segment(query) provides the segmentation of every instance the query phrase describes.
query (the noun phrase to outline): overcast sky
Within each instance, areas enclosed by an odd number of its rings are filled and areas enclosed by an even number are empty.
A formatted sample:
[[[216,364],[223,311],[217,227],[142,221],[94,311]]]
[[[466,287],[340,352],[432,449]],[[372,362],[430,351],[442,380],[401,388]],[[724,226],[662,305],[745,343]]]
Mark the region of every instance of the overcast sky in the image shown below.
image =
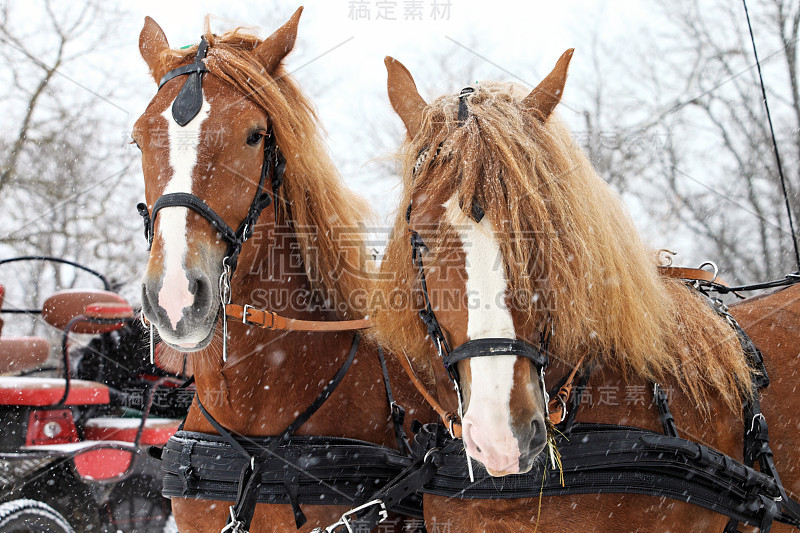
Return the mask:
[[[625,105],[625,97],[650,90],[632,74],[621,59],[645,58],[657,70],[669,60],[665,46],[675,46],[675,35],[669,35],[671,44],[664,42],[670,26],[655,8],[656,3],[636,0],[574,0],[565,2],[486,0],[313,0],[305,2],[295,49],[285,62],[316,105],[334,157],[349,186],[369,199],[384,221],[397,206],[397,178],[385,178],[387,157],[402,141],[402,125],[388,104],[384,58],[388,54],[402,61],[413,72],[422,96],[429,100],[444,93],[455,93],[475,80],[500,79],[535,87],[567,47],[576,47],[559,113],[572,127],[579,141],[583,125],[582,111],[592,106],[587,96],[596,86],[613,87],[621,97],[615,108],[624,110],[606,126],[616,132],[635,131],[638,121],[653,119],[644,110]],[[113,29],[114,37],[92,52],[95,70],[74,62],[63,74],[95,88],[106,82],[122,85],[124,96],[96,104],[126,124],[117,134],[124,143],[134,122],[157,90],[138,51],[138,36],[146,14],[156,19],[174,48],[198,42],[206,13],[213,15],[212,28],[217,34],[237,26],[250,26],[264,38],[287,20],[300,4],[288,0],[236,2],[142,0],[132,3],[116,1],[125,12]],[[634,197],[624,197],[648,243],[654,247],[682,247],[692,235],[669,232],[667,218],[654,223]],[[18,3],[19,20],[31,24],[35,13],[25,14],[27,4]],[[747,31],[743,16],[740,26],[723,27],[724,33]],[[762,40],[765,59],[779,45]],[[692,168],[693,179],[702,181],[707,173],[700,168]],[[683,85],[687,80],[669,78],[661,83]],[[686,132],[702,140],[702,131]],[[594,62],[593,54],[600,55],[600,69]],[[653,93],[654,108],[660,96]],[[754,75],[748,68],[740,74]],[[132,158],[139,155],[132,147]],[[717,164],[712,157],[706,164]]]

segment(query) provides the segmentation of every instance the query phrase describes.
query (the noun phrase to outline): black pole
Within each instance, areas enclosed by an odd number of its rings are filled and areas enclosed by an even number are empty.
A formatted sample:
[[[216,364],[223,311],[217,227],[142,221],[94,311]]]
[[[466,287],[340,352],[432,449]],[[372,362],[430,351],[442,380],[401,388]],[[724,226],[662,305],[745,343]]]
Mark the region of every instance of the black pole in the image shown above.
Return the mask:
[[[780,178],[781,185],[788,217],[795,257],[797,267],[800,272],[800,253],[794,227],[793,218],[788,197],[785,178],[782,166],[775,134],[770,112],[759,59],[756,48],[752,26],[746,2],[746,0],[742,0],[745,12],[756,62],[762,95],[768,121],[775,155]]]

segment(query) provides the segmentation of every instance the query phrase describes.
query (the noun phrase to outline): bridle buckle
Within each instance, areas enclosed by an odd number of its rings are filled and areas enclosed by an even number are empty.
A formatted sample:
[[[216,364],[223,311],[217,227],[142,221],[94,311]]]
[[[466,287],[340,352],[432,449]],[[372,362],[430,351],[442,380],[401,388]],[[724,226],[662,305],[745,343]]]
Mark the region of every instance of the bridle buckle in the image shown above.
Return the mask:
[[[242,323],[245,325],[257,327],[261,327],[265,329],[272,330],[275,328],[276,320],[276,312],[263,310],[249,304],[245,304],[243,307],[242,316]],[[263,318],[260,320],[256,319],[250,320],[249,316],[251,311],[256,311],[263,314]],[[266,321],[268,316],[270,319],[269,323]]]
[[[249,309],[258,310],[258,309],[251,305],[245,304],[243,308],[242,317],[242,324],[250,326],[259,326],[262,325],[256,322],[252,322],[248,320]]]

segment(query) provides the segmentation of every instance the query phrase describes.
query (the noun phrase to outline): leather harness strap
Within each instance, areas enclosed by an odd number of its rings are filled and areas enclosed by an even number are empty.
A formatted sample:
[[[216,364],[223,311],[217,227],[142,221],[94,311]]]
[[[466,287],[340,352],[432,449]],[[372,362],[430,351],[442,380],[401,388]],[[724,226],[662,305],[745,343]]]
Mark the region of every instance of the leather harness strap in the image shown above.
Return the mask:
[[[360,330],[369,328],[374,325],[371,319],[344,320],[338,321],[316,321],[296,319],[284,317],[272,311],[258,309],[249,305],[227,304],[225,308],[226,315],[230,319],[242,321],[244,324],[270,330],[309,331],[307,332],[335,332]]]
[[[410,454],[412,450],[411,449],[410,441],[405,431],[403,426],[406,414],[405,409],[395,401],[391,386],[388,370],[382,348],[378,346],[378,355],[382,370],[385,389],[393,423],[395,430],[395,434],[399,450],[404,451]]]
[[[462,433],[461,428],[461,424],[457,422],[457,415],[447,410],[430,394],[425,386],[416,376],[405,354],[397,357],[410,380],[417,390],[434,411],[438,414],[445,426],[449,429],[452,436],[457,439],[461,438]]]
[[[568,376],[565,382],[560,388],[558,392],[550,401],[548,405],[549,419],[553,425],[563,422],[567,415],[566,405],[571,395],[575,378],[579,370],[582,366],[586,355],[583,355]]]
[[[236,500],[230,511],[231,515],[223,532],[229,529],[234,532],[246,532],[249,528],[254,514],[261,483],[261,472],[262,460],[248,452],[239,440],[247,442],[248,438],[243,435],[234,436],[218,422],[214,418],[201,403],[199,395],[195,393],[195,401],[203,416],[222,437],[238,452],[248,460],[240,475]],[[346,359],[335,375],[324,387],[311,404],[290,423],[265,451],[272,452],[283,442],[287,441],[326,401],[333,393],[347,374],[353,362],[360,343],[361,335],[355,334]],[[291,486],[297,481],[293,479],[287,482],[287,491],[298,530],[307,521],[300,508]]]
[[[703,269],[697,268],[678,267],[668,266],[661,266],[657,268],[661,274],[667,277],[686,280],[705,282],[721,285],[725,287],[729,286],[726,282],[713,273]]]

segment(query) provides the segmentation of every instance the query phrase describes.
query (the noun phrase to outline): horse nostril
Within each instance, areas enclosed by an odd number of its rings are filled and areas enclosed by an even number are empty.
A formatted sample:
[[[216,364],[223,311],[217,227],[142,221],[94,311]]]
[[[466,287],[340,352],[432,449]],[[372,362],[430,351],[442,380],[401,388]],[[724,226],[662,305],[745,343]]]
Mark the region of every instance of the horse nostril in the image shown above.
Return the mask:
[[[536,418],[531,421],[532,432],[534,436],[541,435],[545,430],[543,421],[537,418]]]
[[[210,300],[209,284],[205,277],[198,277],[190,282],[190,292],[192,292],[195,300],[195,304],[201,307],[206,307]]]
[[[530,439],[528,443],[528,451],[531,453],[538,453],[545,446],[547,438],[546,426],[543,419],[537,417],[531,421],[530,427],[531,427]]]

